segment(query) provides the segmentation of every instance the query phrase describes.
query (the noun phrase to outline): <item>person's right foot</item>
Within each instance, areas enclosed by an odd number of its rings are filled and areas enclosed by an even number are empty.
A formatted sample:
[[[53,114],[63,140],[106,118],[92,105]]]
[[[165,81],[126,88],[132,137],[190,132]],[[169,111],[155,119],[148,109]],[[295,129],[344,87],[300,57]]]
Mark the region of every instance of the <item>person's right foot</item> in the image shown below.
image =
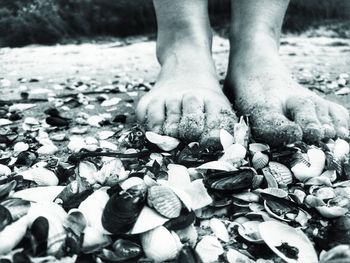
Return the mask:
[[[219,132],[222,128],[232,133],[234,124],[238,119],[232,110],[230,103],[223,93],[219,84],[210,51],[187,42],[187,45],[181,45],[169,52],[162,59],[162,68],[157,82],[150,92],[145,95],[139,102],[136,112],[139,121],[145,125],[147,129],[158,133],[176,137],[185,141],[199,141],[206,145],[219,142]]]

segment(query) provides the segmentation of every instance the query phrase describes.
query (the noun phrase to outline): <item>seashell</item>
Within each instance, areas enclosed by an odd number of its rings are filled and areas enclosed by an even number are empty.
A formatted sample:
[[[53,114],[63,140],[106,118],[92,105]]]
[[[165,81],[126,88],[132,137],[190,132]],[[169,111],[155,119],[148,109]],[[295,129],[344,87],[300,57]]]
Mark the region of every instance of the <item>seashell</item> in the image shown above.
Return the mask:
[[[110,232],[115,234],[120,233],[125,233],[131,230],[137,219],[145,203],[146,196],[146,190],[143,185],[138,185],[121,192],[113,195],[108,201],[104,209],[102,217],[102,224],[106,230]]]
[[[254,175],[252,183],[252,189],[256,189],[260,187],[262,185],[264,178],[264,176],[260,174],[255,174],[257,175]],[[278,187],[277,183],[274,178],[273,178],[276,183],[276,184]]]
[[[15,248],[20,242],[22,240],[26,233],[29,222],[27,216],[25,216],[7,226],[0,232],[0,255],[6,254],[11,252],[13,248]]]
[[[194,212],[193,211],[189,211],[191,212],[185,213],[176,218],[171,219],[163,224],[163,226],[167,228],[169,230],[179,230],[184,229],[189,226],[195,222],[196,216]]]
[[[191,245],[189,246],[193,247],[196,245],[198,237],[198,234],[196,229],[193,224],[190,225],[182,229],[177,230],[176,233],[178,236],[181,242],[181,243]],[[170,229],[168,228],[167,228],[168,230]]]
[[[264,242],[259,232],[259,226],[261,223],[261,221],[248,221],[239,225],[238,230],[239,235],[247,241],[253,243],[257,243],[259,244]]]
[[[260,143],[253,143],[249,144],[249,151],[251,155],[253,155],[259,152],[268,152],[270,149],[269,145]]]
[[[87,222],[85,218],[83,213],[77,209],[71,209],[69,212],[68,217],[64,220],[63,225],[64,228],[67,232],[66,242],[65,249],[67,251],[69,251],[69,254],[79,254],[81,249],[81,244],[82,246],[84,236],[83,235],[84,230],[87,226]]]
[[[234,143],[234,136],[233,136],[227,131],[223,129],[221,129],[220,132],[220,142],[224,150],[224,151],[230,146]]]
[[[222,161],[234,164],[235,165],[240,166],[246,155],[246,149],[240,144],[236,143],[231,145],[224,151],[224,155],[218,160],[221,161]]]
[[[112,242],[112,240],[110,236],[105,234],[104,232],[100,230],[90,226],[87,226],[84,230],[84,237],[82,247],[82,252],[85,253],[92,253],[98,251],[99,251],[104,247],[109,246]]]
[[[246,263],[252,263],[256,262],[250,259],[250,258],[245,255],[234,249],[230,248],[227,252],[226,255],[226,259],[228,263],[241,263],[239,262]]]
[[[295,147],[295,145],[289,145],[274,149],[273,149],[270,154],[271,160],[276,162],[281,163],[289,167],[292,162],[293,162],[295,158],[295,154],[296,154],[301,151],[300,150],[299,148]]]
[[[350,262],[350,245],[336,245],[338,246],[332,248],[328,251],[326,252],[322,251],[320,254],[320,263],[341,263]]]
[[[258,152],[254,154],[251,161],[253,166],[256,170],[264,168],[268,163],[269,162],[269,158],[268,155],[265,154],[260,152]]]
[[[265,195],[274,196],[272,197],[280,198],[284,198],[288,197],[288,192],[282,189],[274,188],[268,188],[264,189],[257,189],[256,192],[257,192],[264,196]]]
[[[97,174],[96,178],[99,183],[105,185],[112,186],[121,181],[126,179],[128,176],[128,172],[126,172],[123,164],[119,158],[115,158],[111,159],[108,159],[110,160],[104,162],[102,167],[98,173]],[[103,178],[102,180],[98,178]]]
[[[343,170],[342,163],[342,161],[337,159],[336,158],[333,153],[329,152],[326,152],[326,164],[325,168],[328,170],[335,170],[337,174],[341,175]]]
[[[47,117],[45,121],[46,121],[47,124],[53,126],[57,127],[61,127],[68,126],[70,122],[68,119],[60,117],[54,116],[50,116],[48,117]]]
[[[18,191],[13,194],[12,197],[16,198],[20,198],[28,201],[37,202],[44,202],[42,201],[48,202],[53,201],[56,197],[64,188],[64,186],[42,186],[40,187],[30,188]]]
[[[32,117],[27,117],[24,119],[24,123],[28,125],[38,125],[40,124],[38,120]]]
[[[150,207],[154,207],[154,209],[162,215],[168,218],[175,218],[179,216],[182,208],[182,205],[180,200],[171,188],[165,186],[157,185],[153,186],[148,189],[148,195],[147,200],[148,204]]]
[[[123,239],[119,239],[114,242],[112,246],[113,250],[103,249],[99,255],[100,258],[105,261],[112,262],[122,262],[129,261],[127,262],[136,261],[142,254],[142,249],[140,245],[136,243],[129,240]]]
[[[31,166],[36,160],[38,156],[37,153],[29,151],[24,151],[26,152],[20,152],[17,157],[17,160],[15,161],[15,165],[20,166]]]
[[[78,209],[84,216],[87,222],[87,225],[95,228],[102,231],[103,229],[102,223],[101,221],[104,208],[109,199],[109,196],[106,191],[108,189],[104,188],[100,188],[87,197],[84,201],[81,202],[78,208]]]
[[[12,124],[13,122],[7,119],[1,118],[0,119],[0,126],[4,126]]]
[[[62,133],[57,134],[51,135],[51,136],[50,138],[54,141],[64,141],[66,138],[66,134]]]
[[[98,138],[101,140],[105,140],[111,138],[115,133],[116,132],[105,130],[107,131],[102,131],[98,132]]]
[[[203,262],[204,263],[208,263],[215,262],[218,260],[219,256],[223,254],[224,252],[223,248],[221,244],[217,238],[213,236],[210,236],[206,235],[199,241],[195,249],[199,256]]]
[[[184,246],[180,251],[176,262],[179,263],[200,263],[201,261],[198,254],[197,253],[191,246]]]
[[[141,242],[143,250],[147,257],[157,262],[161,262],[175,258],[181,249],[182,245],[180,241],[178,236],[173,232],[169,232],[165,227],[161,226],[156,228],[145,233],[141,234]]]
[[[96,182],[97,167],[96,166],[94,163],[87,161],[81,161],[79,164],[78,169],[78,173],[80,177],[85,179],[90,185],[94,185]]]
[[[303,182],[304,181],[309,178],[318,176],[322,173],[325,166],[325,155],[323,151],[319,149],[312,148],[308,150],[307,154],[309,158],[310,164],[308,167],[305,163],[301,162],[294,165],[291,169],[294,175],[298,180]]]
[[[223,241],[224,242],[229,242],[229,234],[226,227],[222,221],[216,218],[212,218],[211,220],[210,218],[210,227],[213,232],[217,238]]]
[[[170,151],[174,149],[179,145],[180,141],[175,138],[168,136],[164,135],[160,135],[156,133],[148,131],[148,132],[145,133],[145,135],[148,141],[156,145],[161,149],[165,151]]]
[[[5,176],[7,176],[11,174],[11,170],[8,166],[1,164],[0,165],[0,177]]]
[[[307,195],[304,200],[304,203],[310,207],[314,208],[322,206],[326,206],[326,203],[321,199],[315,196],[311,195]]]
[[[304,185],[311,186],[332,186],[332,184],[329,178],[321,175],[321,176],[317,177],[313,177],[305,180]]]
[[[299,210],[298,206],[293,202],[287,199],[277,198],[273,196],[270,196],[266,195],[262,197],[265,199],[264,203],[264,207],[267,213],[273,217],[280,220],[288,222],[292,221],[286,216],[289,215],[297,215]]]
[[[229,163],[222,161],[212,161],[203,164],[196,168],[198,170],[214,170],[230,172],[231,171],[237,171],[237,168],[233,165]]]
[[[14,146],[13,150],[17,153],[27,151],[29,149],[29,145],[27,143],[21,142],[17,142]]]
[[[47,144],[42,146],[37,149],[37,153],[40,155],[51,155],[55,154],[58,150],[58,147],[53,144]]]
[[[302,262],[309,263],[318,263],[318,258],[316,252],[313,245],[306,235],[302,231],[281,223],[274,221],[269,221],[259,224],[259,230],[260,234],[264,241],[271,250],[277,255],[281,258],[288,263]],[[274,233],[273,235],[270,233]]]
[[[328,201],[327,205],[330,206],[337,206],[345,208],[350,209],[350,198],[341,196],[337,196]]]
[[[243,192],[241,193],[233,194],[232,196],[237,199],[247,202],[259,202],[260,198],[259,195],[253,192]]]
[[[9,195],[15,188],[17,184],[17,181],[15,180],[13,180],[7,183],[3,184],[0,185],[0,200],[3,199],[4,199],[9,196]]]
[[[337,175],[335,170],[328,170],[324,172],[321,175],[322,178],[326,177],[327,178],[328,178],[331,183],[335,181],[337,179]]]
[[[335,197],[336,196],[333,188],[331,187],[323,187],[319,189],[318,189],[315,194],[317,197],[323,200],[327,199],[331,199]]]
[[[290,194],[293,199],[293,200],[299,204],[303,204],[306,196],[306,194],[303,190],[297,189],[295,189],[292,194]]]
[[[72,136],[70,139],[69,143],[68,143],[67,147],[70,151],[75,153],[79,152],[79,151],[87,146],[83,137],[79,136]]]
[[[36,168],[31,168],[20,173],[19,174],[24,178],[22,179],[33,181],[39,185],[40,186],[57,186],[59,181],[58,182],[58,178],[55,174],[55,173],[48,169],[43,167],[38,167]]]
[[[265,179],[273,177],[276,181],[279,187],[280,186],[285,186],[292,183],[293,179],[293,175],[291,171],[290,171],[288,167],[280,163],[274,162],[270,162],[267,167],[263,168],[262,170],[265,177]],[[273,180],[269,180],[270,184],[274,185]]]
[[[204,184],[210,189],[216,191],[231,192],[235,192],[249,188],[252,186],[252,182],[256,172],[254,169],[248,168],[241,168],[240,170],[229,172],[219,172],[213,173],[207,176],[204,180]]]
[[[10,106],[8,110],[10,111],[8,112],[18,112],[16,111],[22,112],[26,110],[30,109],[37,106],[37,104],[21,103],[16,103],[18,104],[14,104]]]
[[[169,220],[169,219],[162,216],[158,213],[152,209],[147,206],[144,206],[139,215],[131,231],[130,230],[130,234],[138,234],[146,232],[162,225]]]
[[[248,118],[247,116],[241,116],[239,122],[234,124],[234,128],[233,131],[235,143],[236,143],[240,144],[246,148],[247,148],[249,139],[250,131],[248,124],[247,126]],[[247,123],[246,121],[245,119],[247,119]]]
[[[322,216],[326,218],[331,219],[343,216],[349,211],[347,208],[339,207],[335,206],[331,207],[325,206],[317,206],[319,207],[315,207],[315,208]]]
[[[339,138],[335,141],[333,153],[335,158],[338,160],[342,160],[349,154],[350,150],[349,143],[346,141],[342,139]]]
[[[144,180],[139,177],[135,176],[131,176],[131,177],[119,183],[120,187],[124,190],[126,190],[130,188],[138,185],[142,185],[146,186],[146,184]]]
[[[341,216],[332,220],[326,232],[326,238],[328,247],[331,248],[338,245],[345,244],[350,245],[350,215],[346,213],[346,215]]]
[[[0,206],[0,231],[2,231],[7,225],[11,224],[13,220],[10,211],[5,207],[1,205]]]
[[[169,164],[168,167],[168,183],[172,185],[171,186],[183,189],[184,188],[188,186],[191,182],[190,176],[188,172],[186,167],[182,165],[174,164]]]
[[[1,203],[1,206],[5,207],[10,213],[11,217],[11,221],[15,221],[27,214],[31,205],[32,204],[28,201],[17,198],[9,198],[7,199]]]
[[[39,216],[39,217],[35,219],[30,228],[30,232],[32,235],[32,247],[34,247],[34,255],[37,256],[42,256],[46,255],[47,247],[48,243],[49,229],[49,223],[47,219],[45,217]]]
[[[105,149],[111,150],[112,151],[116,151],[118,150],[118,146],[115,144],[111,142],[104,140],[100,140],[100,148]]]

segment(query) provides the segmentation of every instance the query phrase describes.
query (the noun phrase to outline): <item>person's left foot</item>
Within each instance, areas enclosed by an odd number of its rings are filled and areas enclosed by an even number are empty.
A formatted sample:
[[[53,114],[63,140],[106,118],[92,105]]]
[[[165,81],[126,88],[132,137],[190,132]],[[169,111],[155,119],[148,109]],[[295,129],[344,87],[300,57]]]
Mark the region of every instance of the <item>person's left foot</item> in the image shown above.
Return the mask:
[[[230,56],[230,64],[225,85],[226,94],[233,102],[239,114],[249,114],[252,125],[252,131],[255,138],[273,145],[279,145],[293,142],[302,139],[309,143],[313,143],[325,138],[332,138],[336,136],[343,138],[348,136],[349,113],[343,106],[324,99],[307,89],[301,86],[292,79],[288,71],[283,64],[278,54],[278,48],[274,39],[264,35],[257,37],[256,43],[250,39],[248,43],[234,43]]]

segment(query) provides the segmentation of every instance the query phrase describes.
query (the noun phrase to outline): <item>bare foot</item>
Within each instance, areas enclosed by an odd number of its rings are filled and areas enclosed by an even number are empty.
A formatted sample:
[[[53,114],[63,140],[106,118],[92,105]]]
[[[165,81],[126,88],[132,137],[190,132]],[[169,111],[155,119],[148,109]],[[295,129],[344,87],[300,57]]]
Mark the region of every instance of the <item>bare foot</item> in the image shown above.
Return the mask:
[[[199,49],[194,45],[189,44],[174,49],[161,59],[162,68],[157,82],[150,92],[145,95],[140,101],[137,108],[137,115],[140,122],[144,123],[147,129],[159,133],[179,138],[186,141],[199,141],[205,144],[217,143],[219,136],[219,130],[223,128],[233,132],[233,126],[237,119],[231,108],[230,103],[222,91],[217,78],[214,65],[209,51]]]
[[[349,135],[348,127],[349,113],[343,106],[324,99],[295,82],[291,77],[288,71],[282,63],[278,53],[278,46],[275,39],[266,35],[256,35],[253,40],[249,38],[249,43],[237,42],[230,54],[230,64],[225,88],[228,95],[234,102],[236,107],[240,114],[251,114],[253,136],[272,145],[278,145],[292,142],[303,139],[307,142],[313,143],[324,138],[345,137]]]

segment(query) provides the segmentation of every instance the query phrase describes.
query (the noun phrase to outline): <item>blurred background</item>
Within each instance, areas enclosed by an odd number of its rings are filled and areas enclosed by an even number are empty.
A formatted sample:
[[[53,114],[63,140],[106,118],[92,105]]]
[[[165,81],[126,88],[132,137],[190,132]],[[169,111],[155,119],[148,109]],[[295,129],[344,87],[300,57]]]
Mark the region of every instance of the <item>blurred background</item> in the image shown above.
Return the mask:
[[[144,35],[154,36],[156,31],[156,24],[152,0],[32,0],[0,0],[0,46],[18,47],[30,44],[46,44],[67,43],[99,38]],[[331,28],[337,36],[350,38],[350,0],[292,0],[285,21],[284,32],[304,32],[310,28],[320,26]],[[230,0],[209,0],[209,10],[212,24],[215,30],[222,34],[227,31],[230,14]]]

